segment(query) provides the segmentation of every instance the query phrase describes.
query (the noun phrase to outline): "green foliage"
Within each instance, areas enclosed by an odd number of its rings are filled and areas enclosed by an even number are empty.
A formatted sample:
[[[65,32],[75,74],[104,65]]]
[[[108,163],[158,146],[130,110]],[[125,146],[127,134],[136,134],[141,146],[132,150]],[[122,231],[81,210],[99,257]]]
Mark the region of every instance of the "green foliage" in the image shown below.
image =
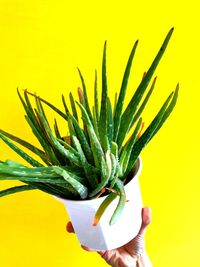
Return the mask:
[[[173,32],[173,27],[167,35],[160,49],[147,72],[132,97],[128,105],[124,109],[124,102],[132,65],[138,43],[138,41],[134,44],[126,66],[119,95],[116,93],[113,108],[108,93],[106,63],[106,41],[104,45],[102,67],[102,79],[101,102],[99,102],[97,74],[95,70],[94,95],[94,106],[90,108],[86,85],[82,73],[78,70],[82,85],[82,89],[78,88],[79,101],[75,100],[71,92],[69,94],[70,109],[68,108],[64,95],[62,99],[64,112],[42,98],[25,90],[23,96],[18,92],[19,97],[26,113],[25,117],[33,133],[37,137],[41,149],[18,137],[0,129],[0,138],[30,165],[26,166],[9,160],[0,162],[0,180],[16,180],[21,181],[23,185],[0,191],[0,197],[27,190],[37,189],[62,198],[80,200],[100,197],[104,192],[108,195],[100,206],[94,218],[94,225],[96,225],[107,207],[118,196],[118,203],[115,211],[111,216],[110,225],[117,221],[125,206],[126,198],[124,187],[128,173],[130,172],[142,150],[149,142],[162,126],[173,110],[177,101],[179,85],[176,86],[175,92],[171,93],[149,125],[142,134],[143,124],[141,115],[147,104],[155,86],[156,76],[148,90],[148,86],[163,55]],[[64,119],[69,131],[69,136],[61,136],[56,119],[52,130],[46,115],[43,105],[47,106]],[[21,148],[21,146],[35,154],[36,160]],[[131,132],[129,139],[125,141],[126,137]],[[30,98],[35,99],[35,106]],[[82,116],[78,118],[79,110]]]

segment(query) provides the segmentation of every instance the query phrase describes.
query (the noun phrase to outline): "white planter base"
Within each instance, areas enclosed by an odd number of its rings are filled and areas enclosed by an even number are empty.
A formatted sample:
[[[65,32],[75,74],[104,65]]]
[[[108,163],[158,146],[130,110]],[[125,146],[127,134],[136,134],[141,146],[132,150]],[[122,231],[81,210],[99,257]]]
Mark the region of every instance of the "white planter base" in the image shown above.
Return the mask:
[[[110,204],[104,213],[100,221],[97,226],[92,226],[94,216],[99,206],[106,197],[101,197],[97,199],[77,201],[70,200],[58,199],[60,201],[64,204],[66,208],[74,228],[76,234],[80,243],[85,246],[97,251],[102,250],[109,250],[120,247],[128,242],[134,238],[137,234],[140,228],[142,220],[141,218],[142,202],[141,194],[138,179],[142,168],[141,163],[141,159],[138,159],[135,166],[135,175],[133,179],[125,186],[126,196],[127,201],[125,207],[121,216],[115,224],[111,226],[109,224],[110,219],[116,207],[118,201],[118,197]]]

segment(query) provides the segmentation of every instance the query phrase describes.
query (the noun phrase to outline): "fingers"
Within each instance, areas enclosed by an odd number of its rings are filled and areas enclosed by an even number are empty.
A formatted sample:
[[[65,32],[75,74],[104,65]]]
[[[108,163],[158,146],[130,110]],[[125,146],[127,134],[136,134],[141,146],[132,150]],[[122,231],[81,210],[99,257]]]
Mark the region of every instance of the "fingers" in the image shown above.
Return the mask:
[[[75,232],[73,226],[71,222],[68,222],[66,226],[66,229],[68,233],[74,233]]]
[[[143,235],[145,232],[148,225],[150,224],[151,220],[151,209],[148,207],[144,207],[142,210],[142,224],[138,234],[141,235]]]
[[[75,233],[72,223],[69,221],[66,226],[66,229],[68,233]],[[89,252],[92,252],[93,250],[83,245],[80,246],[85,250]]]
[[[144,236],[147,226],[150,224],[151,220],[151,209],[147,207],[144,207],[142,210],[142,223],[141,227],[137,236],[127,244],[126,243],[126,248],[132,256],[132,254],[135,255],[137,255],[138,254],[140,250],[144,250]],[[75,232],[73,226],[71,222],[68,222],[66,226],[66,229],[68,233],[73,233]],[[95,250],[93,250],[83,245],[80,246],[86,251],[91,252]],[[105,251],[99,251],[97,252],[101,255],[104,255]]]
[[[94,252],[95,251],[83,245],[80,246],[86,251],[90,252]]]
[[[151,209],[148,207],[144,207],[142,210],[142,224],[140,229],[139,232],[140,235],[145,233],[147,226],[150,224],[151,220]],[[74,229],[72,223],[70,222],[68,222],[66,226],[66,228],[67,232],[72,233],[74,233]]]

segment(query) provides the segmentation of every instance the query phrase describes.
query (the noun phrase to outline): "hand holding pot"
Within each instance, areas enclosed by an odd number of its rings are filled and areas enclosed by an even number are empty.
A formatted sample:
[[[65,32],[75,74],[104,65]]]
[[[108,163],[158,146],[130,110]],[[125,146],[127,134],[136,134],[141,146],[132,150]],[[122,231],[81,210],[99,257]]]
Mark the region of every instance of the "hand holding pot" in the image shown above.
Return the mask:
[[[110,265],[114,267],[150,267],[152,266],[148,257],[145,250],[144,239],[144,235],[147,227],[151,221],[151,212],[149,208],[146,207],[142,209],[142,224],[137,236],[132,240],[123,246],[116,249],[104,251],[98,251],[98,252],[106,262]],[[67,225],[67,231],[70,233],[74,233],[73,227],[70,221]],[[86,247],[82,246],[84,250],[90,251],[94,251]]]

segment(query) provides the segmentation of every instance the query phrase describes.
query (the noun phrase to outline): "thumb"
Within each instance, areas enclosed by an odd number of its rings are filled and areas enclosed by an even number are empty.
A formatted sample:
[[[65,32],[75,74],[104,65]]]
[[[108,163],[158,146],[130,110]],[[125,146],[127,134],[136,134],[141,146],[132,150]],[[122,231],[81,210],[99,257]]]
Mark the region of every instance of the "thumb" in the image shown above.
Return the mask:
[[[150,223],[152,219],[151,216],[151,209],[148,207],[144,207],[142,210],[142,224],[138,234],[140,235],[144,235],[147,227]]]
[[[128,251],[130,255],[135,256],[137,256],[143,253],[145,249],[144,239],[144,235],[147,227],[151,221],[151,212],[150,208],[146,207],[145,206],[142,210],[142,224],[140,229],[136,237],[129,242],[125,245],[126,250]]]

